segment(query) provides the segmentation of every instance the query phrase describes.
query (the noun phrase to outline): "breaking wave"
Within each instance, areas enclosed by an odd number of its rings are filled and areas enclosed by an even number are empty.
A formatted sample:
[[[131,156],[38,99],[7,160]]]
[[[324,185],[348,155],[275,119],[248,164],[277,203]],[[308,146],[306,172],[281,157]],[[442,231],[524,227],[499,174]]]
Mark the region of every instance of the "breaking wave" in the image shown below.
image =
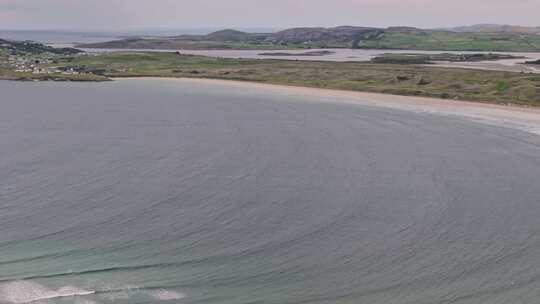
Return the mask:
[[[151,294],[152,297],[157,300],[167,301],[168,300],[176,300],[184,298],[185,296],[184,294],[177,292],[165,290],[161,289],[153,292]]]
[[[58,290],[48,288],[40,284],[29,281],[12,281],[14,282],[5,283],[0,285],[0,303],[29,303],[42,300],[66,297],[85,296],[95,294],[94,290],[88,290],[72,286],[67,286],[57,289]]]
[[[120,289],[110,289],[101,291],[97,290],[92,290],[71,286],[67,286],[56,289],[49,288],[36,282],[19,280],[0,284],[0,303],[8,303],[19,304],[30,303],[42,300],[49,300],[58,298],[73,297],[80,297],[92,295],[101,295],[110,300],[127,299],[136,294],[147,296],[155,300],[164,301],[177,300],[185,298],[185,294],[178,292],[164,289],[146,290],[138,288],[128,287]],[[88,303],[92,304],[97,302],[82,298],[77,300],[76,303]]]

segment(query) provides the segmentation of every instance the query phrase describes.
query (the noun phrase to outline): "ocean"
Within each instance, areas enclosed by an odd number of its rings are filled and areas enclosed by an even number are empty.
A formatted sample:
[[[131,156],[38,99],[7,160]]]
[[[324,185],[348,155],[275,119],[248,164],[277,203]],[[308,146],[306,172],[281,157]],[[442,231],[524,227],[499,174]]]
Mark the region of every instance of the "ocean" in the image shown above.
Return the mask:
[[[123,35],[122,33],[104,32],[89,32],[67,31],[43,30],[0,30],[0,39],[23,41],[33,41],[50,45],[72,45],[80,43],[94,43],[107,41],[121,39]]]
[[[0,303],[188,303],[250,304],[259,303],[365,303],[376,304],[491,303],[535,303],[540,297],[540,137],[517,130],[479,123],[463,118],[335,102],[332,98],[264,91],[257,88],[165,80],[120,80],[106,83],[0,82]]]
[[[201,35],[208,34],[215,31],[221,30],[221,28],[158,28],[111,30],[56,30],[20,30],[0,29],[0,39],[19,40],[29,40],[46,44],[56,45],[60,45],[64,44],[71,45],[83,43],[94,43],[120,39],[128,37],[158,37],[175,36],[188,34],[193,35]],[[271,32],[279,30],[274,28],[240,28],[239,30],[250,32]]]

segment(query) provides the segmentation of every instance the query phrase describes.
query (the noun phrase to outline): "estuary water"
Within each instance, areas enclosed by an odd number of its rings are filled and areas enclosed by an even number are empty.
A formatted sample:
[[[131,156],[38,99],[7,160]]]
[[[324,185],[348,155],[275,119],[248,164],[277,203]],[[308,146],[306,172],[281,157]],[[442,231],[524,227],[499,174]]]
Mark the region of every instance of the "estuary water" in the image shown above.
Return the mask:
[[[366,303],[379,304],[488,303],[535,303],[540,297],[540,136],[508,128],[482,124],[463,118],[336,102],[333,98],[269,92],[255,88],[166,80],[123,80],[106,83],[36,83],[0,82],[0,303],[235,303]]]
[[[540,60],[540,52],[534,52],[525,53],[507,52],[455,51],[438,51],[404,50],[366,49],[321,49],[299,50],[185,50],[167,49],[169,50],[151,49],[82,49],[89,53],[120,52],[174,52],[178,51],[184,54],[196,55],[219,58],[263,59],[305,61],[357,62],[367,62],[374,58],[383,54],[439,54],[443,53],[460,54],[496,53],[510,55],[523,58],[489,61],[465,62],[452,62],[444,61],[434,62],[434,65],[443,67],[501,71],[531,73],[540,73],[540,69],[539,65],[531,64],[523,64],[526,62]],[[304,54],[309,51],[328,51],[333,52],[326,55],[318,56]],[[288,53],[288,55],[268,55],[272,53]],[[430,64],[425,66],[434,66]]]

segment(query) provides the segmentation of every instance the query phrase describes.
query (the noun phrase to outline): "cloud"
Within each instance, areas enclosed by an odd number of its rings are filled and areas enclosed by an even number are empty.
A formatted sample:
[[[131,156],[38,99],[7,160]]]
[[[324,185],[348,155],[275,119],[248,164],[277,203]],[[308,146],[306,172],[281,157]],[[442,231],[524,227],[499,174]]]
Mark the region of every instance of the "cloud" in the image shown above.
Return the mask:
[[[124,29],[162,26],[169,27],[252,27],[256,26],[275,27],[306,26],[318,25],[325,26],[346,24],[375,26],[404,25],[427,27],[462,25],[477,23],[502,23],[532,25],[538,25],[537,13],[540,9],[540,1],[536,0],[347,0],[198,0],[12,0],[0,0],[0,28],[4,27],[89,29],[104,28]]]

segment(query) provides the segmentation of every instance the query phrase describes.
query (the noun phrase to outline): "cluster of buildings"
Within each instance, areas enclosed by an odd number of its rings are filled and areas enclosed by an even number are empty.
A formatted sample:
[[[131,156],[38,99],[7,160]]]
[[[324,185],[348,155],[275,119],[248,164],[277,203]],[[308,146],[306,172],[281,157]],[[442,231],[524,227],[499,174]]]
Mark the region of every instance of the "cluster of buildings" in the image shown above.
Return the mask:
[[[4,60],[6,61],[0,63],[6,64],[8,66],[15,72],[38,74],[65,74],[72,75],[79,74],[78,70],[74,68],[64,68],[48,66],[49,65],[57,62],[55,59],[45,55],[8,55]]]

